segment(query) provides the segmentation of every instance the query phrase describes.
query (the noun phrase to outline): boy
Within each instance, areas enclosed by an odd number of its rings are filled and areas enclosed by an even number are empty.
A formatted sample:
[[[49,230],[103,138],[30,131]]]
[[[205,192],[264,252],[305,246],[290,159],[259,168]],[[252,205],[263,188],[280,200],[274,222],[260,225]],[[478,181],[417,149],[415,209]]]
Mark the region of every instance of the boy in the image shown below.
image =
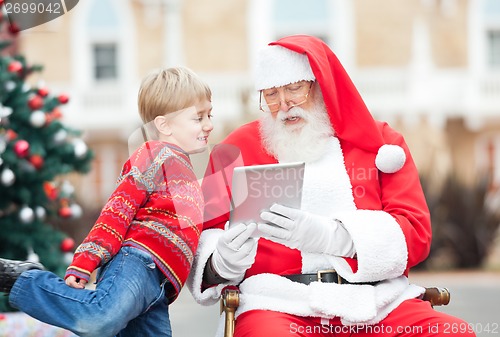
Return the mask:
[[[77,250],[63,280],[46,270],[39,264],[0,259],[0,291],[10,293],[9,300],[12,306],[44,322],[67,329],[81,336],[172,336],[167,307],[178,295],[188,275],[201,231],[204,201],[188,154],[206,149],[208,137],[213,128],[211,121],[211,90],[199,77],[187,68],[170,68],[156,72],[143,79],[138,97],[139,113],[146,126],[153,126],[158,140],[147,141],[134,153],[124,165],[116,187],[92,229]],[[99,267],[95,290],[85,289],[91,273]]]

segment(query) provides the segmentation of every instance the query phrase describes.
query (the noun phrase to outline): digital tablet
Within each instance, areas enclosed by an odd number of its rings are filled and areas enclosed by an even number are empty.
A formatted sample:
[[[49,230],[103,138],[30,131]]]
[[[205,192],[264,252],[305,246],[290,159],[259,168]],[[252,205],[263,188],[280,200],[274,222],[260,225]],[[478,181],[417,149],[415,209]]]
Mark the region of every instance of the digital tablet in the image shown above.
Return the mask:
[[[241,223],[261,222],[260,213],[270,208],[273,204],[278,203],[289,207],[300,208],[301,204],[303,181],[305,167],[305,163],[300,162],[238,167],[234,168],[232,182],[231,195],[232,193],[231,204],[232,208],[230,214],[229,226]]]

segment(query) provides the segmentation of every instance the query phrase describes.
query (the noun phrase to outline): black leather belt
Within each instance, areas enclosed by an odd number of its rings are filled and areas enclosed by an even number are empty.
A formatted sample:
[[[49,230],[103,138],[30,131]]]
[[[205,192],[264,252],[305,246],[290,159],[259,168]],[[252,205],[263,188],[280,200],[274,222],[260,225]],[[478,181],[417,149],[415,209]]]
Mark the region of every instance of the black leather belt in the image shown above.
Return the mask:
[[[284,277],[294,282],[302,283],[308,285],[312,282],[334,283],[341,284],[345,284],[374,285],[379,282],[369,282],[355,283],[349,282],[343,278],[334,270],[321,270],[316,273],[306,274],[301,274],[281,275]]]

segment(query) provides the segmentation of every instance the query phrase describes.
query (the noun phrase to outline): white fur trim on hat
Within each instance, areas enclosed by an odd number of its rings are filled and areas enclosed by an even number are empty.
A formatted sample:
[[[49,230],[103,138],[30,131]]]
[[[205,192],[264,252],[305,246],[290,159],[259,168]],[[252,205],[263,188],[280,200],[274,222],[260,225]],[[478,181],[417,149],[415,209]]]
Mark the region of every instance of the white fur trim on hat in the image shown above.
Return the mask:
[[[255,72],[255,85],[257,90],[261,90],[276,87],[278,87],[303,80],[310,81],[316,80],[306,55],[295,52],[281,46],[274,45],[272,46],[267,46],[258,53]]]
[[[380,147],[376,156],[375,162],[376,166],[381,172],[386,173],[394,173],[400,170],[404,165],[406,160],[406,156],[403,148],[397,145],[393,145],[385,144]]]

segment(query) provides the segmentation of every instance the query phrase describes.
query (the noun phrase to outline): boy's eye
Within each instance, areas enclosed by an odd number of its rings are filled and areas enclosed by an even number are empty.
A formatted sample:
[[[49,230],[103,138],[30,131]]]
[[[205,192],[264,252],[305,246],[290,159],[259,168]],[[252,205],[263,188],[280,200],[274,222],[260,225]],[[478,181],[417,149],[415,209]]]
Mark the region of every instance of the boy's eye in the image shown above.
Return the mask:
[[[196,120],[202,122],[205,117],[200,115],[199,117],[198,115],[198,119],[197,117]],[[209,119],[210,119],[214,116],[212,114],[208,114],[205,116]]]

